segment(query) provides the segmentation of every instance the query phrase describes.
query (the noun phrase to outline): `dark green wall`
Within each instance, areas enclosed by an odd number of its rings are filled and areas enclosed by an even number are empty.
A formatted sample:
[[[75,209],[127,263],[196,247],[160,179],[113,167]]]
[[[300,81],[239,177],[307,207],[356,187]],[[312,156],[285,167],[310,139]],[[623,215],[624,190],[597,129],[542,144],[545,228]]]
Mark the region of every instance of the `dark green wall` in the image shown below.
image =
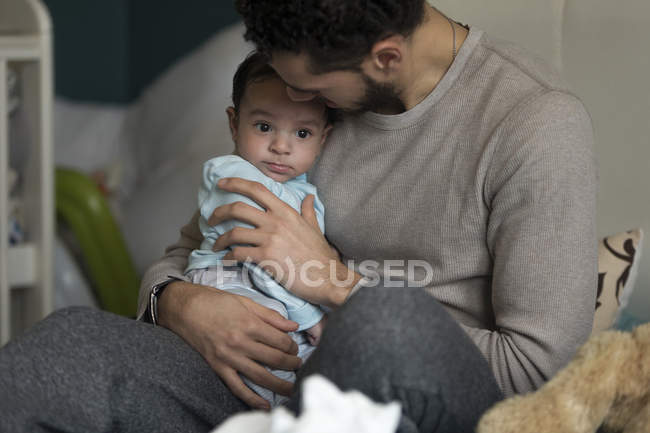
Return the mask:
[[[154,79],[178,58],[197,46],[223,27],[237,21],[238,17],[230,0],[44,0],[50,11],[54,28],[55,76],[57,94],[73,100],[120,103],[131,102]]]

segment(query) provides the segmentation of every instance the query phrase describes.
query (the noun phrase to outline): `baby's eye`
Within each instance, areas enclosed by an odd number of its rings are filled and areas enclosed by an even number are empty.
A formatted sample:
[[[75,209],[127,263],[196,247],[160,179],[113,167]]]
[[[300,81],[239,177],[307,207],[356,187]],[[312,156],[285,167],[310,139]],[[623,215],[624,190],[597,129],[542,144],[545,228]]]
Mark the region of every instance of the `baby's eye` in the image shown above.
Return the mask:
[[[301,129],[303,130],[298,130],[296,133],[297,137],[302,138],[300,139],[305,139],[312,135],[312,134],[309,130]]]
[[[259,131],[264,132],[268,132],[271,130],[271,126],[269,124],[262,122],[258,122],[260,123],[256,123],[255,126]]]

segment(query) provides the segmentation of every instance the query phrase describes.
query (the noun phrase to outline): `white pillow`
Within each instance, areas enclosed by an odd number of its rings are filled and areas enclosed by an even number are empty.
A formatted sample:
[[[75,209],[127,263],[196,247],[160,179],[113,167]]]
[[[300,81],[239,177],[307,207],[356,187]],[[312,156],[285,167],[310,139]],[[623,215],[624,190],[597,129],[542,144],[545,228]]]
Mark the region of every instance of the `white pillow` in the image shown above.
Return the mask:
[[[148,88],[137,102],[134,117],[134,146],[137,154],[138,184],[123,208],[123,231],[137,270],[141,274],[164,253],[164,248],[178,239],[180,227],[188,222],[197,207],[197,194],[203,162],[211,157],[232,153],[233,147],[225,111],[231,103],[232,79],[236,68],[252,48],[243,38],[244,24],[236,24],[220,32],[165,73]]]
[[[136,110],[137,127],[134,140],[141,179],[145,182],[172,174],[184,158],[198,156],[206,159],[217,154],[226,154],[233,150],[225,110],[231,104],[232,80],[236,68],[252,48],[243,38],[245,27],[240,23],[223,30],[176,64],[145,90],[137,103]]]
[[[637,276],[641,253],[643,237],[642,229],[635,229],[605,237],[600,240],[598,250],[598,279],[596,309],[592,333],[608,329],[614,324],[622,310],[626,307],[633,292]]]

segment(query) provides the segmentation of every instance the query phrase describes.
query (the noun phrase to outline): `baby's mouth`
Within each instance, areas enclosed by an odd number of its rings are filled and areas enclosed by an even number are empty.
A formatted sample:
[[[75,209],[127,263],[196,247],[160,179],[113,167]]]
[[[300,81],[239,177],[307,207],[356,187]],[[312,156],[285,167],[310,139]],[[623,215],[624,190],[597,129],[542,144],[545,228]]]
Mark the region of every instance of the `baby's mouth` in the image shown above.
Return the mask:
[[[270,162],[265,162],[265,163],[269,169],[273,172],[280,174],[285,174],[289,172],[291,168],[290,166],[282,164]]]

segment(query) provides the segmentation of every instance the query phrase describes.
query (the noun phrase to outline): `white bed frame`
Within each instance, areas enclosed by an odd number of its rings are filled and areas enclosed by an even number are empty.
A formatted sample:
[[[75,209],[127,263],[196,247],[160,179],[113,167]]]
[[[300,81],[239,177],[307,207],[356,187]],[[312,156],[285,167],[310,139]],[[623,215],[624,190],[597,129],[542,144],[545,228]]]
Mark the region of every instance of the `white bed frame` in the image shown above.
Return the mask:
[[[47,10],[39,0],[0,0],[0,273],[0,346],[24,329],[42,318],[52,310],[52,248],[54,224],[54,186],[52,156],[52,103],[53,97],[52,74],[51,24]],[[10,65],[17,73],[20,84],[21,103],[20,109],[26,120],[29,137],[29,158],[22,176],[22,185],[18,197],[10,197],[8,184],[9,170],[9,130],[7,99],[8,69]],[[11,200],[18,200],[25,218],[26,241],[16,246],[9,246],[9,227],[8,214]]]

